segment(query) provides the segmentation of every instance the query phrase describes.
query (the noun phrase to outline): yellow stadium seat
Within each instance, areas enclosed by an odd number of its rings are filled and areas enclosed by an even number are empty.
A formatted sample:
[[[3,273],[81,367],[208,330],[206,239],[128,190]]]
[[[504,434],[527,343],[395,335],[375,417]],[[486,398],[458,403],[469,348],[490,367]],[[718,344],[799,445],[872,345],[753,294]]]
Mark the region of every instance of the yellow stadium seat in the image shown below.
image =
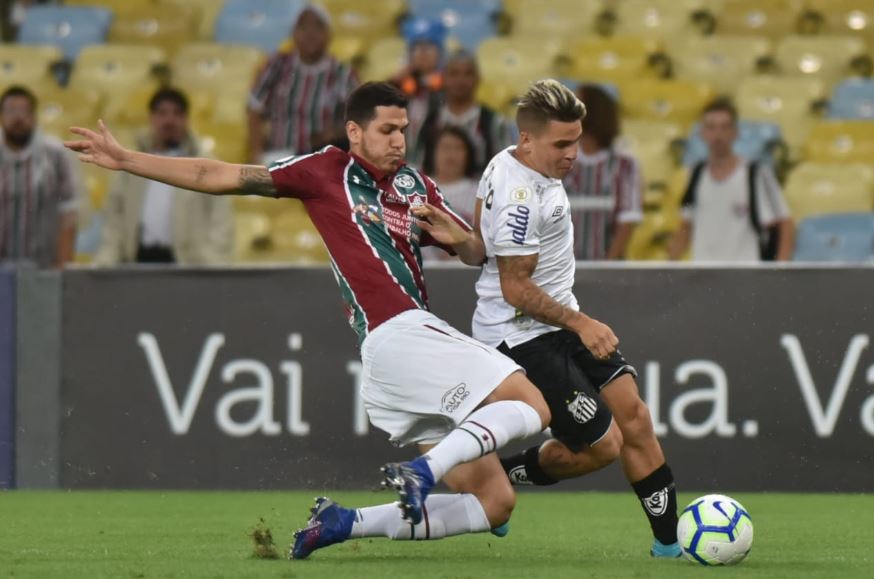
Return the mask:
[[[401,0],[382,0],[378,2],[363,2],[359,0],[324,0],[320,2],[326,7],[332,17],[333,34],[338,37],[349,36],[361,38],[367,41],[372,41],[397,34],[399,18],[405,11],[405,2]]]
[[[58,47],[46,45],[32,45],[2,44],[0,48],[0,85],[4,85],[38,83],[52,80],[51,71],[52,64],[63,60],[63,53]]]
[[[99,7],[109,9],[116,15],[127,11],[134,10],[148,9],[154,7],[156,3],[154,0],[66,0],[62,3],[67,6],[84,6]]]
[[[770,51],[770,41],[764,37],[710,36],[708,37],[691,37],[681,38],[674,42],[668,42],[668,49],[671,58],[673,74],[676,78],[707,83],[720,94],[733,94],[742,79],[755,73],[759,59],[768,55]]]
[[[628,80],[640,78],[655,78],[658,72],[649,63],[649,57],[659,49],[659,43],[650,39],[635,37],[612,37],[606,38],[594,37],[581,39],[570,44],[567,54],[571,62],[569,76],[578,80],[620,83]]]
[[[110,28],[109,41],[116,43],[139,44],[146,44],[158,46],[165,50],[167,54],[172,54],[183,44],[189,41],[194,33],[197,11],[191,8],[185,8],[182,4],[161,6],[154,4],[147,7],[136,9],[130,9],[115,15]]]
[[[514,87],[502,82],[481,81],[477,90],[477,100],[485,104],[495,110],[504,114],[512,116],[510,114],[515,105],[515,102],[519,95],[518,87]]]
[[[295,208],[278,213],[273,220],[273,234],[272,238],[273,246],[270,256],[274,261],[297,263],[326,263],[330,261],[329,255],[318,233],[306,212],[299,208]]]
[[[833,85],[846,76],[852,74],[851,62],[854,58],[865,54],[866,46],[863,39],[853,36],[791,36],[784,38],[777,47],[775,55],[777,63],[783,74],[789,75],[812,76],[823,79],[827,85]]]
[[[706,84],[675,80],[666,81],[641,80],[621,85],[621,104],[626,114],[632,118],[670,121],[678,123],[687,128],[696,121],[704,107],[714,96],[712,91]]]
[[[195,133],[199,136],[203,154],[228,162],[239,163],[246,163],[248,154],[248,128],[246,124],[241,122],[231,122],[214,121],[210,122],[195,122],[193,128]]]
[[[511,18],[511,36],[562,37],[586,37],[594,32],[595,17],[600,9],[600,3],[595,0],[505,0],[503,4],[504,12]]]
[[[666,209],[657,211],[645,211],[643,221],[636,226],[630,238],[625,257],[629,260],[667,260],[669,256],[668,249],[673,234],[679,229],[681,222],[679,211]]]
[[[482,41],[477,50],[477,56],[482,78],[490,81],[514,83],[520,79],[526,79],[530,82],[542,78],[555,76],[561,46],[560,42],[550,42],[534,37],[496,37]]]
[[[201,41],[212,41],[214,34],[215,21],[224,4],[224,0],[154,0],[158,6],[180,6],[193,12],[192,20],[195,24],[195,31],[197,39]]]
[[[858,163],[874,164],[874,121],[823,121],[814,125],[805,144],[805,159],[813,162]]]
[[[251,213],[261,213],[270,217],[279,213],[283,210],[288,208],[288,199],[280,199],[255,195],[235,195],[233,198],[233,207],[236,212]]]
[[[246,46],[204,43],[182,45],[171,61],[173,83],[189,92],[212,91],[223,94],[248,95],[259,67],[264,61],[265,57],[257,48]]]
[[[774,39],[778,39],[797,31],[799,14],[803,3],[799,0],[725,0],[717,15],[716,22],[716,30],[717,34],[736,35],[749,35],[764,36]]]
[[[80,163],[78,167],[82,177],[88,197],[89,203],[89,208],[96,211],[102,210],[104,205],[110,182],[113,176],[111,172],[92,164],[86,163]]]
[[[653,37],[665,40],[680,35],[696,35],[700,33],[693,23],[692,12],[695,8],[695,4],[676,0],[623,0],[617,3],[615,14],[616,20],[614,34],[644,37]]]
[[[334,36],[329,46],[329,53],[339,60],[356,65],[362,61],[365,56],[367,50],[367,46],[363,38],[355,36]]]
[[[155,82],[154,70],[159,65],[166,63],[166,55],[160,47],[132,45],[89,45],[82,49],[76,62],[70,82],[70,87],[95,89],[105,93],[122,90],[127,91],[144,83]]]
[[[397,37],[388,37],[375,42],[366,53],[364,61],[359,72],[362,81],[384,81],[391,78],[407,65],[408,57],[407,48],[404,39]]]
[[[234,211],[234,235],[235,239],[234,248],[235,260],[243,262],[250,261],[258,261],[259,255],[264,255],[270,244],[272,225],[271,219],[266,215],[260,212]]]
[[[869,212],[874,210],[874,196],[872,186],[872,171],[870,166],[851,165],[843,164],[833,165],[809,163],[803,163],[790,173],[785,188],[785,196],[795,221],[799,222],[808,217],[822,214],[852,212]]]
[[[100,108],[100,93],[94,90],[70,88],[44,92],[39,95],[39,103],[38,122],[41,129],[45,132],[63,139],[73,138],[69,131],[70,126],[94,127],[99,117]]]
[[[113,127],[124,126],[141,128],[147,124],[149,116],[148,104],[158,88],[151,83],[147,83],[143,86],[137,86],[132,89],[118,92],[111,92],[105,96],[102,113],[102,119]]]
[[[671,145],[674,140],[683,137],[683,126],[678,123],[662,121],[629,119],[624,121],[621,126],[622,132],[619,138],[619,146],[633,154],[639,161],[643,180],[647,185],[647,189],[666,185],[672,174],[676,165]]]
[[[851,34],[865,36],[870,40],[874,40],[874,4],[869,0],[806,0],[806,7],[817,22],[814,26],[816,31],[825,34],[842,35]]]
[[[736,102],[741,118],[746,120],[775,122],[781,126],[783,137],[794,154],[804,142],[812,124],[816,117],[813,111],[813,103],[825,97],[825,85],[820,79],[801,77],[790,78],[766,76],[745,78],[741,83],[736,94]]]

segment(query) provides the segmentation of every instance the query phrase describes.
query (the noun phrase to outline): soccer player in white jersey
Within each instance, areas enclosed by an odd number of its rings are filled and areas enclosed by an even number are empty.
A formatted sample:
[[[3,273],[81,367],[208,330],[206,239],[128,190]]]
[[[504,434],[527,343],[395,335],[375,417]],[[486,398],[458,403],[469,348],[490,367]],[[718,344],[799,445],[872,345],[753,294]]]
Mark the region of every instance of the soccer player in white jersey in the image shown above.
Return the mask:
[[[577,153],[586,108],[571,91],[553,79],[536,82],[520,101],[517,114],[520,143],[496,155],[484,173],[477,195],[476,224],[485,243],[487,259],[477,283],[478,302],[473,321],[474,337],[510,356],[525,369],[550,406],[552,438],[516,456],[501,460],[512,483],[544,485],[592,472],[620,457],[626,476],[644,507],[655,538],[651,552],[656,557],[678,557],[676,496],[674,480],[654,432],[648,408],[640,398],[635,381],[636,372],[617,349],[618,339],[609,327],[581,312],[573,291],[575,269],[573,224],[570,219],[568,198],[561,181],[572,166]]]

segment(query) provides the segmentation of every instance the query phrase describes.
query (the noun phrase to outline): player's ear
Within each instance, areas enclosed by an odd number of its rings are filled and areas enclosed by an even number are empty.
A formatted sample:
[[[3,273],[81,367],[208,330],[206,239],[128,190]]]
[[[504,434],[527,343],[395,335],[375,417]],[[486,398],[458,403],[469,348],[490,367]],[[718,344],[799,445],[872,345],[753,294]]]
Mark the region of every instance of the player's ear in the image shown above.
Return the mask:
[[[517,148],[526,153],[530,152],[531,145],[532,141],[532,134],[528,131],[520,131],[519,139],[517,144]]]
[[[355,122],[350,120],[351,121],[347,121],[345,126],[346,130],[347,137],[351,145],[356,145],[360,144],[361,136],[363,131],[362,127]]]

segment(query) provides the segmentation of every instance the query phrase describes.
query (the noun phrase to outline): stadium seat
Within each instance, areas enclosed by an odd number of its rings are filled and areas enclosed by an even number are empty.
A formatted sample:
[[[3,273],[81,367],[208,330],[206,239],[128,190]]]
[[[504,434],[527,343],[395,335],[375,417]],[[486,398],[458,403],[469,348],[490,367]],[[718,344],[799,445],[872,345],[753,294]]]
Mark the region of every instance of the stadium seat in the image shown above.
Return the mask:
[[[194,22],[198,12],[191,8],[185,8],[183,4],[159,6],[155,4],[137,9],[129,9],[115,15],[109,33],[109,41],[116,43],[139,44],[155,45],[163,49],[168,54],[172,54],[183,44],[189,41],[194,34],[195,28]]]
[[[811,216],[851,212],[874,212],[874,194],[872,194],[872,168],[864,165],[802,163],[790,173],[785,187],[784,196],[797,223]]]
[[[273,233],[272,237],[273,247],[269,257],[274,261],[305,264],[312,263],[326,263],[330,261],[329,255],[317,231],[305,211],[300,207],[295,207],[283,211],[275,216],[273,220]]]
[[[617,3],[614,15],[615,21],[613,33],[619,35],[658,38],[664,40],[682,35],[699,35],[700,31],[696,28],[692,16],[695,4],[680,0],[625,0]]]
[[[515,37],[566,39],[589,36],[594,33],[595,19],[600,9],[600,3],[596,0],[504,0],[504,10],[510,21],[511,35]]]
[[[852,64],[855,58],[863,58],[866,51],[865,42],[860,38],[852,36],[790,36],[783,39],[776,48],[775,57],[782,74],[820,77],[829,86],[833,85],[843,78],[853,73]]]
[[[854,78],[843,81],[835,88],[829,103],[829,117],[836,119],[874,120],[874,80]]]
[[[56,45],[61,49],[66,59],[75,60],[83,46],[105,42],[112,17],[110,10],[83,6],[33,6],[27,10],[25,19],[18,33],[18,41],[22,44]]]
[[[367,48],[365,40],[359,37],[353,36],[333,36],[328,49],[330,54],[339,60],[346,63],[350,63],[356,68],[366,58]]]
[[[778,39],[797,31],[798,21],[801,3],[796,0],[725,0],[716,16],[716,32],[721,35],[749,35],[764,36],[774,39]]]
[[[289,36],[296,17],[303,4],[303,0],[226,0],[224,6],[216,19],[214,37],[217,43],[236,44],[254,46],[268,53],[275,51],[284,40]]]
[[[359,0],[323,0],[322,4],[327,8],[332,18],[333,35],[338,36],[355,36],[363,39],[369,43],[385,37],[389,37],[397,34],[399,20],[405,9],[405,2],[401,0],[383,0],[379,2],[363,2]]]
[[[262,212],[234,211],[234,254],[235,260],[240,262],[257,261],[259,254],[263,255],[269,246],[272,227],[271,219]]]
[[[570,61],[568,76],[581,81],[595,81],[621,83],[640,78],[656,78],[659,71],[650,64],[650,56],[659,49],[659,43],[650,39],[634,37],[593,37],[583,38],[571,43],[566,50],[566,54]]]
[[[203,154],[224,161],[236,163],[246,163],[248,154],[248,128],[246,124],[239,122],[213,120],[212,122],[195,121],[192,128],[199,138]]]
[[[504,114],[510,115],[512,109],[515,105],[515,100],[518,96],[516,89],[502,82],[481,81],[477,90],[477,100],[485,104],[495,110]]]
[[[223,7],[223,0],[154,0],[160,6],[182,6],[184,9],[193,11],[192,20],[195,24],[196,38],[191,40],[206,41],[211,41],[214,37],[215,24],[218,16]]]
[[[411,18],[435,20],[441,20],[448,30],[450,39],[454,39],[467,50],[474,51],[481,41],[496,34],[497,15],[501,8],[501,0],[448,0],[442,1],[425,0],[408,2],[408,11]]]
[[[50,45],[35,45],[31,46],[11,44],[0,44],[0,85],[5,86],[16,84],[29,84],[51,82],[53,78],[51,71],[52,65],[63,60],[63,54],[58,47]]]
[[[521,78],[530,82],[542,78],[554,76],[561,46],[558,42],[550,43],[536,37],[497,37],[483,41],[477,49],[477,56],[482,78],[490,81],[517,84]]]
[[[672,151],[672,142],[683,135],[683,128],[680,124],[671,122],[647,120],[625,120],[621,126],[622,132],[618,140],[619,147],[632,153],[639,161],[643,180],[647,183],[647,190],[664,186],[673,172],[676,165]]]
[[[733,94],[742,79],[755,73],[760,60],[769,54],[771,45],[766,37],[717,36],[699,37],[680,37],[675,41],[668,41],[667,45],[672,65],[672,71],[675,78],[707,83],[719,94]]]
[[[827,215],[805,219],[799,226],[796,238],[794,261],[811,262],[854,262],[858,263],[874,261],[874,212],[861,212]]]
[[[686,127],[690,126],[699,116],[702,109],[714,97],[711,90],[706,84],[674,80],[640,80],[621,86],[622,97],[621,104],[624,111],[630,118],[661,120],[676,122]]]
[[[259,66],[264,62],[264,54],[256,48],[251,46],[229,45],[205,43],[183,45],[171,61],[174,84],[192,93],[213,91],[217,97],[225,95],[247,95],[250,90]]]
[[[808,12],[804,15],[813,20],[809,23],[814,33],[841,35],[850,34],[866,37],[870,40],[874,39],[874,4],[869,0],[806,0],[805,5]]]
[[[362,81],[384,81],[395,75],[407,64],[408,54],[405,39],[398,37],[389,37],[375,42],[365,55],[364,61],[358,72]]]
[[[635,227],[628,244],[626,251],[625,258],[629,260],[657,260],[666,261],[669,257],[668,250],[672,236],[679,228],[681,223],[680,212],[676,209],[664,209],[653,211],[645,211],[642,221]]]
[[[828,163],[874,163],[874,121],[823,121],[814,125],[805,145],[805,159],[810,161]]]
[[[84,47],[75,64],[69,85],[74,88],[99,90],[104,95],[133,90],[145,84],[157,85],[157,79],[154,73],[156,67],[166,63],[166,56],[163,50],[155,46],[101,44]]]
[[[39,111],[39,125],[41,130],[62,139],[67,139],[71,137],[68,129],[72,126],[80,126],[93,127],[99,118],[100,110],[100,93],[92,89],[67,88],[44,92],[40,94],[38,103]]]
[[[128,10],[138,10],[151,7],[155,5],[154,0],[63,0],[64,6],[97,7],[109,10],[115,15]]]
[[[745,78],[740,84],[736,96],[736,101],[741,119],[773,122],[781,126],[784,139],[794,154],[802,146],[815,119],[814,103],[825,97],[825,85],[820,79],[805,77],[788,78],[765,76]]]
[[[765,162],[770,164],[774,162],[773,153],[773,148],[783,140],[780,128],[777,124],[767,122],[745,121],[741,120],[739,124],[739,134],[734,146],[734,151],[739,155],[747,159]],[[709,151],[700,136],[700,127],[697,123],[693,128],[687,140],[683,160],[683,165],[690,166],[706,159]]]

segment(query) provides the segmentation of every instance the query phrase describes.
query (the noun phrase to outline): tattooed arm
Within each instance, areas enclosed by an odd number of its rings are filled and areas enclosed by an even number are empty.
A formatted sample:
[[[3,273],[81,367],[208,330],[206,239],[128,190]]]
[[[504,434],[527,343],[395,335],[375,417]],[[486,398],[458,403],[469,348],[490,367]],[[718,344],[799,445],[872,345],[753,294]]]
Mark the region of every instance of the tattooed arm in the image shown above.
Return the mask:
[[[72,132],[82,137],[82,140],[65,142],[66,147],[79,153],[80,160],[113,170],[119,170],[150,179],[163,182],[175,187],[217,195],[232,194],[249,194],[271,196],[276,192],[268,170],[262,166],[233,164],[215,160],[199,158],[176,158],[153,155],[129,150],[122,147],[100,120],[97,132],[82,128],[72,128]]]
[[[538,254],[518,256],[496,256],[502,293],[506,302],[528,316],[543,323],[578,333],[583,344],[598,358],[606,358],[615,351],[619,341],[609,327],[579,311],[561,304],[553,298],[533,281],[532,277],[538,262]]]

